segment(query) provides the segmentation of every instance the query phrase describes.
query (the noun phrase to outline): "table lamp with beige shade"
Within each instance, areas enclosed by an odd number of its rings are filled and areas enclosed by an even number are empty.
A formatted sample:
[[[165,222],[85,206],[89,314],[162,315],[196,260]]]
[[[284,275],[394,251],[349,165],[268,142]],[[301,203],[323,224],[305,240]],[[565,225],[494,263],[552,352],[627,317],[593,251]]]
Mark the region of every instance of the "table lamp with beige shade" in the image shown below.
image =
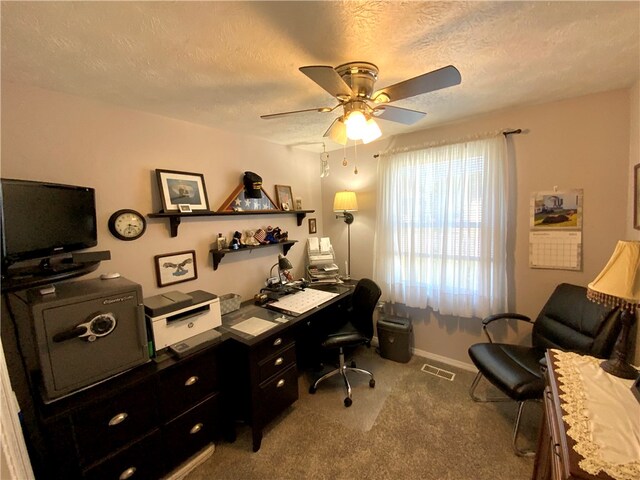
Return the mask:
[[[640,308],[640,241],[619,241],[610,259],[598,276],[588,285],[587,295],[590,300],[609,306],[618,306],[621,310],[621,318],[622,328],[615,344],[612,356],[601,364],[603,370],[617,377],[628,379],[636,379],[639,375],[637,370],[627,362],[627,357],[629,350],[629,336],[636,317],[636,310]]]

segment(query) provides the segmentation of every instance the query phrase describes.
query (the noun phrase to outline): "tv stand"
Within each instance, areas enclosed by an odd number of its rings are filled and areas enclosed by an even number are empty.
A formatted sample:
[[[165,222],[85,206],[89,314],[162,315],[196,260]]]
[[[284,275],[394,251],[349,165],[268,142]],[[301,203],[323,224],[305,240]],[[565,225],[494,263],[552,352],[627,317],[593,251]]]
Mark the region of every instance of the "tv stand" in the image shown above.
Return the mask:
[[[70,263],[64,260],[57,263],[52,263],[48,257],[42,260],[39,265],[26,267],[10,268],[3,271],[1,287],[3,293],[31,288],[85,275],[97,269],[101,262],[97,261],[80,263]]]

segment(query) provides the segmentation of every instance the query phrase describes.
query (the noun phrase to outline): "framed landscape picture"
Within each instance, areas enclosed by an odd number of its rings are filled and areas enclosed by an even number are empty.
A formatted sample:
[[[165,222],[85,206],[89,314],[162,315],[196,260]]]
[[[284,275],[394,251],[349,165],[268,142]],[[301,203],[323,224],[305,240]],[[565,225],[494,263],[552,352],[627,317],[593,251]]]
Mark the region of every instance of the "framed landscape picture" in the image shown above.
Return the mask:
[[[164,212],[175,211],[185,211],[187,207],[181,207],[181,205],[189,205],[192,211],[208,211],[209,207],[206,189],[203,174],[177,171],[156,169],[156,173],[159,190],[162,203],[162,208]]]

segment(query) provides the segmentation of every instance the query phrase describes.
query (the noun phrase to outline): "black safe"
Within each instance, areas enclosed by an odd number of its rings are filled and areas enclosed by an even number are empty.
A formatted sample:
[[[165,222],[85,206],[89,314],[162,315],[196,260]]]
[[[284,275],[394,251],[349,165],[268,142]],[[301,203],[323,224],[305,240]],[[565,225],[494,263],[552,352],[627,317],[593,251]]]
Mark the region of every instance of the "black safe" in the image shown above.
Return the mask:
[[[53,294],[43,286],[16,293],[12,306],[17,319],[18,336],[27,368],[42,389],[43,398],[48,402],[85,388],[131,368],[149,361],[148,344],[144,316],[143,296],[141,286],[122,277],[113,279],[94,279],[56,284]]]

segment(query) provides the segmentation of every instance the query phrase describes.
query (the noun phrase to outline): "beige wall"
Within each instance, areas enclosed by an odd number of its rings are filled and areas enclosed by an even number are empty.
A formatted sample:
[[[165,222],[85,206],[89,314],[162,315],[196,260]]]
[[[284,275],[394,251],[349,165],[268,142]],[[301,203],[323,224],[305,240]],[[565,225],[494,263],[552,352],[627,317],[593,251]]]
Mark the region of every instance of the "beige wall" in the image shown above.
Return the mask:
[[[634,169],[635,165],[640,164],[640,80],[630,90],[630,123],[629,162],[628,166],[629,170],[628,194],[627,223],[627,231],[626,238],[632,240],[640,240],[640,230],[634,229],[633,226],[634,216],[633,212],[634,204],[634,191],[633,187]]]
[[[397,137],[395,146],[411,145],[425,142],[458,138],[496,130],[522,128],[525,134],[510,136],[511,164],[515,178],[514,215],[512,233],[515,244],[511,265],[513,282],[511,305],[514,310],[534,318],[556,285],[563,282],[585,285],[597,275],[609,258],[617,241],[628,234],[627,204],[630,134],[630,90],[619,90],[547,104],[512,109],[475,118],[463,122]],[[584,188],[583,267],[580,271],[530,269],[528,263],[529,199],[532,192],[552,189],[555,185],[560,189]],[[348,188],[357,191],[360,209],[351,228],[352,242],[352,272],[354,277],[372,276],[373,233],[375,220],[376,162],[373,155],[387,148],[387,142],[379,142],[358,147],[358,175],[353,174],[352,167],[342,168],[343,149],[330,152],[332,174],[323,184],[324,233],[332,238],[339,259],[343,262],[346,255],[346,229],[344,224],[331,215],[332,196],[337,190]],[[468,365],[467,346],[482,339],[478,320],[446,317],[417,310],[412,312],[414,320],[415,349]],[[524,342],[528,340],[529,328],[521,323],[512,325],[499,332],[499,337]],[[353,149],[348,149],[349,160],[353,157]]]
[[[249,300],[260,288],[282,249],[275,247],[225,256],[217,271],[213,270],[209,250],[218,232],[229,236],[233,231],[278,225],[300,243],[293,246],[288,255],[299,278],[303,273],[303,253],[307,232],[306,223],[298,227],[294,216],[214,217],[182,220],[177,238],[170,238],[167,219],[148,219],[147,233],[140,239],[126,243],[115,239],[106,228],[109,216],[118,209],[133,208],[144,214],[159,211],[161,207],[154,174],[156,168],[203,173],[205,180],[211,209],[216,210],[240,183],[244,171],[249,170],[261,174],[266,191],[273,196],[275,184],[291,185],[294,196],[302,197],[305,209],[321,208],[320,185],[316,180],[319,160],[316,155],[244,136],[94,102],[67,95],[2,83],[2,154],[1,173],[3,177],[29,179],[90,186],[96,188],[98,223],[98,250],[110,250],[112,259],[101,263],[100,269],[84,278],[93,278],[101,273],[114,271],[142,285],[144,297],[175,289],[184,292],[202,289],[219,295],[234,292]],[[199,279],[160,289],[156,288],[153,255],[194,249]],[[318,227],[322,228],[322,218],[318,215]]]
[[[200,288],[218,294],[235,292],[247,299],[259,290],[279,252],[277,248],[227,255],[214,273],[208,251],[218,232],[278,225],[300,242],[289,253],[297,277],[302,275],[307,223],[298,228],[294,216],[185,219],[176,238],[170,238],[166,219],[148,219],[148,229],[143,238],[132,242],[117,241],[107,230],[107,220],[114,210],[131,207],[145,214],[161,209],[153,172],[157,168],[204,173],[211,208],[216,210],[239,182],[245,169],[260,173],[268,192],[273,193],[275,184],[291,185],[294,196],[302,196],[305,208],[315,209],[319,234],[330,236],[342,269],[346,260],[347,226],[332,213],[333,193],[344,188],[357,191],[360,210],[352,227],[352,277],[371,277],[375,218],[377,153],[388,147],[388,141],[357,147],[357,163],[353,148],[346,149],[347,166],[343,167],[344,149],[330,151],[331,176],[319,179],[319,155],[280,146],[252,138],[85,100],[76,97],[2,83],[2,176],[95,186],[99,221],[99,250],[110,250],[113,257],[87,278],[112,270],[142,284],[145,297],[173,289],[186,292]],[[534,317],[556,284],[564,282],[586,285],[606,263],[617,240],[639,233],[629,228],[628,184],[630,167],[638,162],[638,109],[638,85],[634,89],[609,92],[547,104],[508,110],[433,129],[396,137],[395,146],[462,137],[504,128],[523,128],[526,134],[511,137],[512,165],[515,178],[513,236],[515,244],[511,265],[514,288],[511,301],[514,310]],[[532,270],[528,266],[528,205],[531,192],[554,188],[584,188],[583,271]],[[445,317],[414,310],[415,349],[456,362],[461,366],[469,365],[467,347],[481,339],[479,320]],[[155,284],[153,255],[196,249],[199,279],[159,290]],[[515,323],[499,333],[501,338],[527,342],[528,327]]]

